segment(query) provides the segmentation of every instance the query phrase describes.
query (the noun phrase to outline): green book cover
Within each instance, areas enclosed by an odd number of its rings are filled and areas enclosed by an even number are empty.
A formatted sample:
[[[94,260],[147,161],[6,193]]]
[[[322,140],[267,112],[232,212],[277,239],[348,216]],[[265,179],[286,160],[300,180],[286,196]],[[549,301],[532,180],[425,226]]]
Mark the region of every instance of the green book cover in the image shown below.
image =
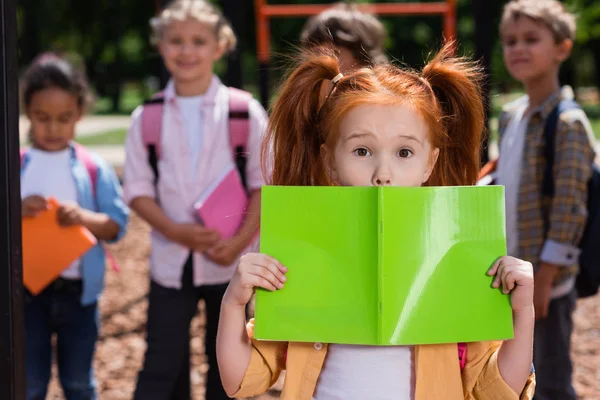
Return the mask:
[[[485,274],[496,259],[506,253],[504,205],[504,188],[500,186],[473,187],[304,187],[264,186],[262,192],[260,251],[276,258],[289,268],[284,289],[273,292],[257,289],[255,313],[255,339],[266,340],[377,345],[407,345],[498,340],[513,338],[510,298],[491,286],[493,278]]]

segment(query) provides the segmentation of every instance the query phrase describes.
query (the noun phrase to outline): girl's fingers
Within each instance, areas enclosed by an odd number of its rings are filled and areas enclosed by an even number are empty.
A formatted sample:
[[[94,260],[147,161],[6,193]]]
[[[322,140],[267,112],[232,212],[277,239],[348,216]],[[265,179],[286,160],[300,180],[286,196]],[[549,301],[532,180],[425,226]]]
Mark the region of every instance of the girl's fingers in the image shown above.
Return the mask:
[[[277,275],[267,268],[266,267],[253,265],[248,271],[248,273],[258,276],[267,280],[275,287],[281,289],[284,285],[283,281],[278,278]]]
[[[263,265],[261,264],[253,264],[254,266],[259,268],[263,268],[267,270],[277,278],[279,282],[284,283],[287,279],[284,274],[281,270],[275,263],[271,262],[268,263]]]
[[[517,282],[519,267],[515,265],[513,265],[503,269],[502,274],[503,293],[507,294],[515,288]]]
[[[507,294],[513,290],[515,288],[516,284],[515,274],[514,270],[512,270],[507,272],[505,279],[505,285],[504,290],[506,295]]]
[[[277,288],[270,280],[265,277],[258,275],[252,274],[248,274],[248,284],[249,284],[253,287],[258,287],[271,291],[275,291],[278,289]]]
[[[504,265],[502,261],[498,261],[490,271],[494,270],[495,278],[492,284],[493,288],[499,288],[502,282],[501,280],[501,276]]]
[[[253,260],[253,264],[258,265],[266,266],[272,264],[276,266],[282,273],[286,273],[288,269],[278,260],[273,257],[269,256],[265,254],[262,254],[258,253],[260,254],[255,254]]]
[[[496,275],[498,269],[503,260],[503,258],[502,257],[497,260],[494,263],[487,273],[489,276],[493,276]]]

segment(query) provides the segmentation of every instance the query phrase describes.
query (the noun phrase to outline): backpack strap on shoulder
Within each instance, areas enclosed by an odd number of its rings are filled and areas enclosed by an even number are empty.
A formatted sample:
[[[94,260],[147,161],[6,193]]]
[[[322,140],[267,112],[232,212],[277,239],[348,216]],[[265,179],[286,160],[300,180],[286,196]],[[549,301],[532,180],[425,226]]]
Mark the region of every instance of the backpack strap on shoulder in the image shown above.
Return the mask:
[[[458,358],[461,371],[465,368],[467,359],[467,344],[465,343],[458,343]]]
[[[154,173],[154,184],[156,185],[159,177],[158,162],[161,152],[160,146],[161,140],[162,121],[164,105],[164,97],[163,92],[159,92],[152,97],[152,99],[145,101],[143,107],[141,117],[142,141],[148,152],[148,162]]]
[[[247,191],[246,167],[247,159],[247,146],[250,128],[249,119],[249,104],[252,98],[251,94],[245,91],[233,87],[229,87],[229,131],[230,141],[234,159],[243,184]]]
[[[20,151],[20,168],[23,168],[24,163],[26,154],[27,154],[27,149],[23,148],[21,148]]]
[[[84,164],[89,176],[92,188],[92,193],[95,200],[96,198],[97,182],[98,170],[98,166],[91,153],[83,146],[79,144],[74,143],[75,154],[77,159]]]
[[[542,193],[547,196],[554,196],[554,178],[553,173],[555,150],[555,135],[560,114],[566,111],[574,109],[581,109],[580,105],[572,99],[563,99],[550,113],[547,118],[544,127],[544,153],[546,164],[544,171],[542,187]]]

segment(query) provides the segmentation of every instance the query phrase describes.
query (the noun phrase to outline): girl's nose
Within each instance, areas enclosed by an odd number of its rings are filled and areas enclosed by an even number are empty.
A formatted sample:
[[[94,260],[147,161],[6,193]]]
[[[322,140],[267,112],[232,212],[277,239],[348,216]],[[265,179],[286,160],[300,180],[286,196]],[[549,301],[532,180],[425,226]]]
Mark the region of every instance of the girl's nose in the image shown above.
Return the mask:
[[[391,176],[390,172],[388,168],[379,168],[375,173],[372,178],[372,185],[375,186],[390,186],[391,184]]]
[[[389,186],[391,185],[391,181],[388,179],[379,179],[379,178],[374,182],[374,186]]]

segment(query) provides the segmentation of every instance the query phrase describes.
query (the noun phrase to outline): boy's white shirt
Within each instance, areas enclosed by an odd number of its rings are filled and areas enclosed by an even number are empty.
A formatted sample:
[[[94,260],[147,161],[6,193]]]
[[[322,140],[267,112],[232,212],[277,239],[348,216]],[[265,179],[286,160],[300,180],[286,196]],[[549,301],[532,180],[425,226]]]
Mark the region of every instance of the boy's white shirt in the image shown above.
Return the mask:
[[[516,106],[514,117],[509,121],[500,144],[500,156],[496,172],[497,184],[505,187],[506,232],[507,242],[507,251],[508,255],[518,257],[518,240],[519,236],[518,225],[518,202],[523,153],[525,142],[525,137],[529,120],[529,113],[525,114],[528,104],[527,97]]]

